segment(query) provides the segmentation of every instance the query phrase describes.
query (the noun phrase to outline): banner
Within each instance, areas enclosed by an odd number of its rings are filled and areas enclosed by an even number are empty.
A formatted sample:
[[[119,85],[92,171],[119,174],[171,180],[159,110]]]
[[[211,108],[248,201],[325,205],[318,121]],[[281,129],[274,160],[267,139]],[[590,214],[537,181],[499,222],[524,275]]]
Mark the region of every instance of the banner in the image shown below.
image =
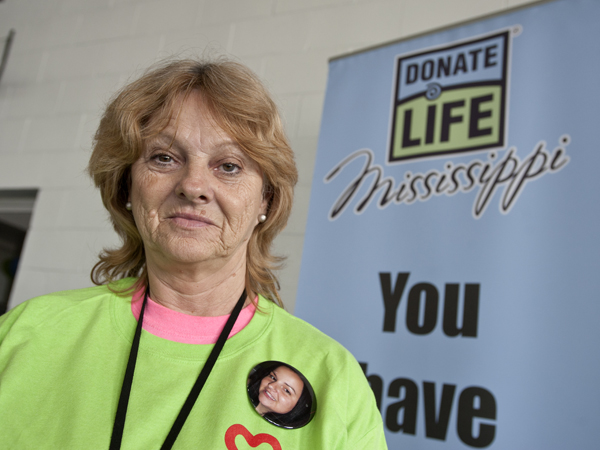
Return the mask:
[[[600,1],[567,0],[542,3],[498,16],[331,60],[295,313],[345,345],[361,363],[381,409],[389,448],[434,449],[449,448],[537,449],[597,449],[600,441],[600,274],[600,175],[600,112]]]

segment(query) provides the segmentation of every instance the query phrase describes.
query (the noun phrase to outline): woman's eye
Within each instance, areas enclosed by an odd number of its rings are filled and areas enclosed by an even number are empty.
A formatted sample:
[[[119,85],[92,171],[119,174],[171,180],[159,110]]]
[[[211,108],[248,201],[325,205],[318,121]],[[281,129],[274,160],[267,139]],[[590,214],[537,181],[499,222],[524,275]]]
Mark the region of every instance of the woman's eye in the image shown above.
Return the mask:
[[[166,154],[158,154],[153,156],[153,159],[157,162],[161,164],[167,164],[172,162],[173,160],[174,159],[170,156]]]
[[[235,173],[238,169],[239,171],[239,166],[233,163],[225,163],[221,165],[223,171],[227,173]]]

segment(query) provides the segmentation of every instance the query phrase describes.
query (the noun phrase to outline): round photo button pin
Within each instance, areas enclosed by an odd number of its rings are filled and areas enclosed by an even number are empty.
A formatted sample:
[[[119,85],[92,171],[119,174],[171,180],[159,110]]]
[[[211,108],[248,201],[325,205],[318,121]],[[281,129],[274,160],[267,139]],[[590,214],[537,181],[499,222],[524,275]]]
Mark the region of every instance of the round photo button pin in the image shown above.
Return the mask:
[[[290,429],[294,429],[302,427],[309,423],[315,415],[317,406],[316,398],[311,385],[304,375],[291,365],[278,361],[267,361],[259,364],[252,369],[247,380],[247,389],[249,398],[256,412],[269,422],[279,427]]]

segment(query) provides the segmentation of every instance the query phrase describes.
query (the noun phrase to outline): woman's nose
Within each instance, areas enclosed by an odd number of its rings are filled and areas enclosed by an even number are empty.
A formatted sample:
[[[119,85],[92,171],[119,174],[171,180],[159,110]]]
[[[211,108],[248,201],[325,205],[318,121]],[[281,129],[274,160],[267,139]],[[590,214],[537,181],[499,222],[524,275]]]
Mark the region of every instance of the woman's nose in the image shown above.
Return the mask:
[[[197,201],[199,200],[205,202],[212,200],[214,194],[210,174],[210,170],[198,163],[190,162],[192,163],[187,164],[181,175],[177,188],[176,194],[180,197],[192,201]]]

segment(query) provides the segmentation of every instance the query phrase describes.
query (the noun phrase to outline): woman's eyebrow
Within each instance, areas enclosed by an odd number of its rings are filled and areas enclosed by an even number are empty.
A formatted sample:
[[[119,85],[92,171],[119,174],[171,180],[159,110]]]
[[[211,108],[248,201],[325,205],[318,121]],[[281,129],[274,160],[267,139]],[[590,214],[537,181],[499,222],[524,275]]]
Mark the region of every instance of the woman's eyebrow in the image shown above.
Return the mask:
[[[170,147],[177,146],[177,140],[176,135],[169,133],[161,132],[151,137],[146,140],[146,144],[154,144],[158,143],[166,145]]]
[[[174,148],[180,149],[186,146],[180,144],[177,133],[173,133],[165,131],[161,131],[161,132],[149,138],[146,142],[150,144],[155,143],[159,143],[167,145]],[[225,137],[219,140],[214,147],[217,150],[231,149],[243,155],[247,155],[245,153],[236,141],[229,137]]]
[[[216,144],[215,147],[218,150],[228,149],[232,149],[239,153],[246,155],[245,154],[245,153],[236,141],[230,138],[225,138]]]
[[[294,393],[295,394],[296,394],[296,390],[288,383],[287,382],[285,383]]]

